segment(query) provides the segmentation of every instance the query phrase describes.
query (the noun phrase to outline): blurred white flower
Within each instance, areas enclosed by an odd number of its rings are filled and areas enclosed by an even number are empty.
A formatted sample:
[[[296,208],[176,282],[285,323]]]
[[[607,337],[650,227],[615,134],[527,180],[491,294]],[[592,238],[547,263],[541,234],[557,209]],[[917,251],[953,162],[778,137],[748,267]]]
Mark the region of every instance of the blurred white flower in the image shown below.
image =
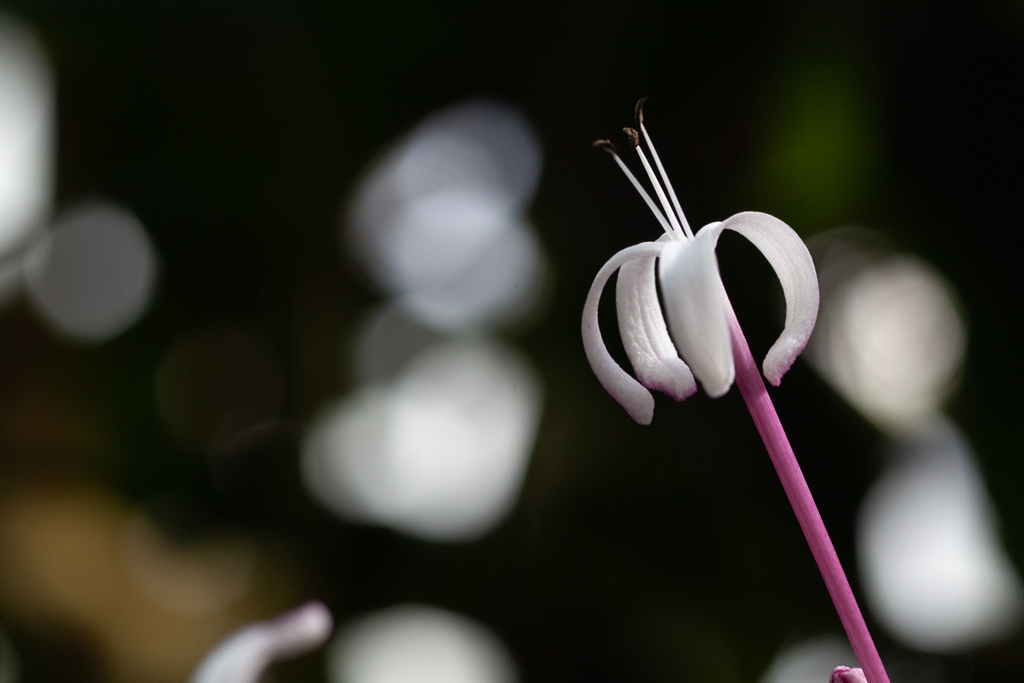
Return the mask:
[[[812,364],[854,407],[892,438],[890,460],[862,504],[858,524],[858,559],[870,607],[891,633],[909,646],[926,652],[947,653],[968,650],[1001,637],[1018,623],[1024,606],[1022,584],[1000,541],[995,510],[969,447],[953,423],[942,416],[942,404],[955,386],[966,347],[966,332],[955,291],[940,273],[917,257],[895,254],[882,237],[865,229],[845,228],[816,239],[811,246],[818,259],[823,308],[807,351]]]
[[[275,660],[296,657],[323,645],[331,635],[333,621],[330,613],[321,602],[309,602],[274,619],[250,625],[235,632],[215,647],[198,666],[190,679],[190,683],[256,683],[265,669]]]
[[[1018,624],[1024,607],[1024,592],[1019,578],[1000,541],[996,515],[970,450],[952,423],[938,419],[929,429],[896,443],[894,457],[865,497],[857,524],[858,557],[869,605],[882,623],[904,643],[921,651],[948,653],[964,651],[1003,636]]]
[[[953,387],[966,349],[966,331],[954,290],[937,270],[915,257],[893,254],[874,244],[880,239],[865,231],[845,230],[817,239],[812,247],[819,256],[819,274],[822,286],[821,314],[808,348],[808,358],[816,368],[853,406],[882,429],[897,434],[912,432],[932,419]]]
[[[432,115],[386,153],[361,182],[344,219],[345,243],[379,286],[396,297],[400,304],[425,323],[444,330],[489,327],[515,321],[529,312],[537,301],[546,268],[543,252],[525,214],[539,179],[542,155],[540,142],[520,112],[494,102],[472,101],[451,107]]]
[[[509,513],[520,489],[538,425],[541,406],[540,382],[528,364],[515,352],[493,341],[466,340],[434,346],[416,357],[397,381],[389,386],[370,385],[324,410],[308,429],[303,445],[302,466],[307,489],[324,505],[341,516],[357,521],[380,524],[429,540],[468,540],[486,533]]]
[[[47,219],[53,199],[54,136],[54,88],[52,71],[41,45],[25,26],[0,13],[0,259],[23,244],[32,232],[41,228]]]

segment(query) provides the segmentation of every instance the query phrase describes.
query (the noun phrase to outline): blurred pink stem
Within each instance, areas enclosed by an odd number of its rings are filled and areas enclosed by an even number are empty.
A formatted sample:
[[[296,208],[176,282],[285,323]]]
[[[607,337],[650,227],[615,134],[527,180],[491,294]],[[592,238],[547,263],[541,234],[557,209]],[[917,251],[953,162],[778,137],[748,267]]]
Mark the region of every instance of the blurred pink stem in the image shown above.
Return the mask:
[[[774,407],[732,308],[727,306],[733,352],[736,369],[736,382],[763,441],[812,552],[850,642],[869,683],[889,683],[889,679],[870,635],[851,588]]]

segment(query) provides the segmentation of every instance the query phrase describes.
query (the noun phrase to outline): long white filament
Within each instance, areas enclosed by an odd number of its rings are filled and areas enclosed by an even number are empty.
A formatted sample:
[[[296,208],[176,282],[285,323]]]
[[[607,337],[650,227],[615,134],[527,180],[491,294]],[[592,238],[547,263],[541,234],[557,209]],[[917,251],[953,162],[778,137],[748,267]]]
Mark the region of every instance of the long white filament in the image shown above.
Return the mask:
[[[620,168],[640,194],[667,234],[673,235],[684,240],[694,238],[694,234],[686,218],[677,195],[643,122],[642,109],[643,99],[637,106],[637,122],[641,133],[630,128],[623,129],[636,151],[660,202],[660,209],[636,177],[628,168],[619,156],[611,143],[605,140],[599,140],[593,145],[601,147],[611,154]],[[641,146],[639,137],[642,134],[658,169],[656,174]]]
[[[652,168],[640,146],[636,145],[636,150],[658,196],[662,206],[676,232],[681,236],[684,234],[679,222],[669,203],[661,184],[654,173]]]
[[[659,221],[666,233],[671,234],[673,229],[648,193],[642,186],[638,180],[621,159],[618,154],[609,147],[605,147],[615,160],[618,165],[645,201],[652,212]]]
[[[640,130],[643,135],[649,149],[670,196],[680,221],[687,236],[693,239],[694,235],[689,225],[677,196],[651,139],[641,119],[639,124]]]

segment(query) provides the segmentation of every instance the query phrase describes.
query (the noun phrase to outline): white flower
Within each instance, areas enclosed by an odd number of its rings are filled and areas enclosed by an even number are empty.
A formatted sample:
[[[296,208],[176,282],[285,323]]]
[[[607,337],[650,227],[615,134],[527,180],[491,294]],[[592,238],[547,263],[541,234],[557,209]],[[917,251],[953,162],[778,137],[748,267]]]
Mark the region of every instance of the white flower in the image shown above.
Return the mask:
[[[606,141],[595,143],[610,152],[666,230],[659,240],[630,246],[614,255],[597,274],[583,308],[582,333],[586,356],[600,382],[639,424],[650,424],[655,403],[649,389],[657,389],[680,401],[696,392],[695,376],[709,396],[718,397],[727,392],[735,377],[731,336],[735,319],[721,281],[715,251],[719,236],[726,228],[740,233],[760,249],[774,269],[783,288],[787,309],[784,330],[764,360],[764,376],[776,386],[807,343],[817,316],[819,293],[814,264],[804,243],[788,225],[765,213],[743,212],[693,233],[642,122],[642,100],[637,107],[638,124],[667,190],[663,188],[639,144],[639,133],[625,129],[653,184],[662,208],[658,207]],[[616,306],[623,345],[636,374],[635,380],[613,360],[602,340],[597,318],[599,300],[606,282],[617,269],[619,273],[616,288]],[[666,310],[663,317],[655,280],[656,273]]]
[[[333,629],[333,619],[326,607],[320,602],[311,601],[273,619],[249,625],[235,632],[219,643],[200,663],[190,678],[190,683],[256,683],[267,666],[276,660],[298,656],[323,645],[330,636]]]

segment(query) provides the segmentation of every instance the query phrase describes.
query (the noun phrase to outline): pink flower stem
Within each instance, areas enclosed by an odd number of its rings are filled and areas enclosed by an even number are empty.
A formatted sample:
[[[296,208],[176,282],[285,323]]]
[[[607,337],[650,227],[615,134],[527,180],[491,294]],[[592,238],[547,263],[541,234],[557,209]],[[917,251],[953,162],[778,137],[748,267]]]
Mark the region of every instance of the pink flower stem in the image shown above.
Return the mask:
[[[736,374],[736,382],[763,441],[812,552],[850,642],[869,683],[889,683],[889,679],[870,635],[851,588],[774,407],[732,308],[727,306]]]

